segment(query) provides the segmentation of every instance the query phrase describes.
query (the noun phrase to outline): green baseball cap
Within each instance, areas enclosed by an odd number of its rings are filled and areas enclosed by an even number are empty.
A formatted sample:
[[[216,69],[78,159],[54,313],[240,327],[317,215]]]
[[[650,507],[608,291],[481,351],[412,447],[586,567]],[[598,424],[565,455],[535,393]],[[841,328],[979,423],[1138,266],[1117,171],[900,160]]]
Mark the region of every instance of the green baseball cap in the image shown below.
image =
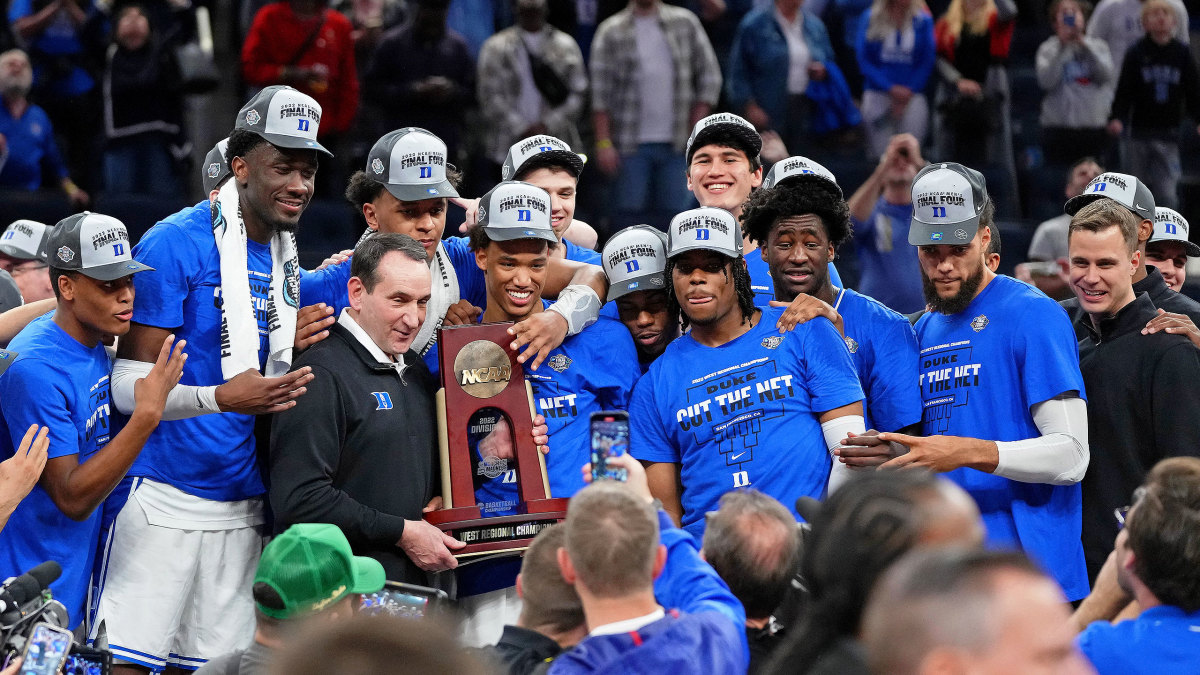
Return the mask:
[[[352,593],[374,593],[383,588],[386,578],[383,566],[375,559],[353,555],[351,547],[342,531],[333,524],[306,523],[293,525],[270,542],[263,550],[254,579],[254,585],[265,584],[278,595],[279,603],[264,604],[256,591],[256,607],[269,617],[287,619],[320,611]]]

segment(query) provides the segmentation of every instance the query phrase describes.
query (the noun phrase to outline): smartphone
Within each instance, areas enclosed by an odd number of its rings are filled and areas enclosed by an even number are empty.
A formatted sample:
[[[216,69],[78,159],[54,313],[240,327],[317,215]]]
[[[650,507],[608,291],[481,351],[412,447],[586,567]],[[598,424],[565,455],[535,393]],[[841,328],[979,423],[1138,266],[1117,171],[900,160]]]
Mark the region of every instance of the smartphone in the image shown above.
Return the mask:
[[[42,623],[34,627],[25,648],[23,662],[20,669],[21,675],[55,675],[64,663],[72,644],[73,637],[71,631],[48,624]]]
[[[1063,25],[1067,27],[1076,27],[1076,16],[1074,12],[1073,12],[1062,15]]]
[[[621,411],[602,411],[590,414],[592,479],[595,480],[617,480],[623,482],[627,480],[627,470],[623,468],[609,468],[607,459],[627,454],[630,434],[628,413]]]
[[[112,657],[111,652],[104,650],[98,650],[76,645],[72,648],[63,666],[63,675],[110,675],[112,666]]]
[[[387,581],[383,589],[375,593],[362,595],[358,610],[361,614],[395,616],[405,618],[421,618],[437,610],[448,601],[448,595],[440,589],[397,582]]]

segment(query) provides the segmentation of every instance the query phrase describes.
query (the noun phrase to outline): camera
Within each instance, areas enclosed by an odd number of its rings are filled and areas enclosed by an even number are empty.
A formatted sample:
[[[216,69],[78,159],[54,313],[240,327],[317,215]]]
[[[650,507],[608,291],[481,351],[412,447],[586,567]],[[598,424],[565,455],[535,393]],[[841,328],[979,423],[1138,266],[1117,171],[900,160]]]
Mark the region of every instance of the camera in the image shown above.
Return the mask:
[[[7,663],[17,655],[25,655],[32,647],[41,653],[42,645],[34,644],[37,640],[35,635],[58,633],[66,629],[69,619],[67,609],[53,598],[48,588],[63,572],[58,562],[48,561],[36,566],[24,574],[9,579],[0,585],[0,644],[3,648],[0,663]],[[71,665],[65,672],[89,675],[105,675],[111,667],[111,654],[104,650],[88,649],[72,644],[63,666]],[[37,630],[40,625],[44,627],[41,631]]]

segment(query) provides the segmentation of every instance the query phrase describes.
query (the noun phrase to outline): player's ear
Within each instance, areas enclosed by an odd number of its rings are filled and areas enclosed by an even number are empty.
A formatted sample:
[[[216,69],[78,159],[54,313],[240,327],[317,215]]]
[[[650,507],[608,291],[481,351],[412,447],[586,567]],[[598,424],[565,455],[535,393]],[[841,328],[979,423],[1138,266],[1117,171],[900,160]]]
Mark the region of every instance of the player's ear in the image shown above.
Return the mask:
[[[365,286],[359,277],[354,276],[349,279],[347,286],[348,290],[348,298],[350,307],[357,312],[361,310],[363,303],[363,298],[367,293]]]
[[[486,248],[481,248],[474,251],[476,264],[479,269],[483,270],[487,270],[487,255]]]
[[[573,565],[565,548],[561,546],[556,552],[556,558],[560,572],[565,582],[572,585],[576,584],[577,575]]]
[[[377,231],[379,230],[378,215],[375,205],[371,202],[363,203],[362,209],[363,215],[368,227],[372,230]]]

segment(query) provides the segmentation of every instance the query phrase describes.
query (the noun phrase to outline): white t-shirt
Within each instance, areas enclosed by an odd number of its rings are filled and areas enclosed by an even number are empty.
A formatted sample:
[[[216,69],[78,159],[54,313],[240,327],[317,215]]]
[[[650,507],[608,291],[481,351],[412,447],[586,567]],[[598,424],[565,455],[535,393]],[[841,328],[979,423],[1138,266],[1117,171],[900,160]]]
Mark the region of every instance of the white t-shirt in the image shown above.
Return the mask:
[[[640,101],[638,143],[669,143],[673,141],[674,121],[674,65],[670,48],[657,16],[634,17],[635,33],[639,66],[639,79]]]
[[[787,43],[789,59],[787,90],[790,95],[803,94],[808,84],[808,67],[811,61],[811,54],[803,35],[803,29],[804,15],[802,11],[797,10],[795,20],[790,22],[776,8],[775,17],[782,30]]]

